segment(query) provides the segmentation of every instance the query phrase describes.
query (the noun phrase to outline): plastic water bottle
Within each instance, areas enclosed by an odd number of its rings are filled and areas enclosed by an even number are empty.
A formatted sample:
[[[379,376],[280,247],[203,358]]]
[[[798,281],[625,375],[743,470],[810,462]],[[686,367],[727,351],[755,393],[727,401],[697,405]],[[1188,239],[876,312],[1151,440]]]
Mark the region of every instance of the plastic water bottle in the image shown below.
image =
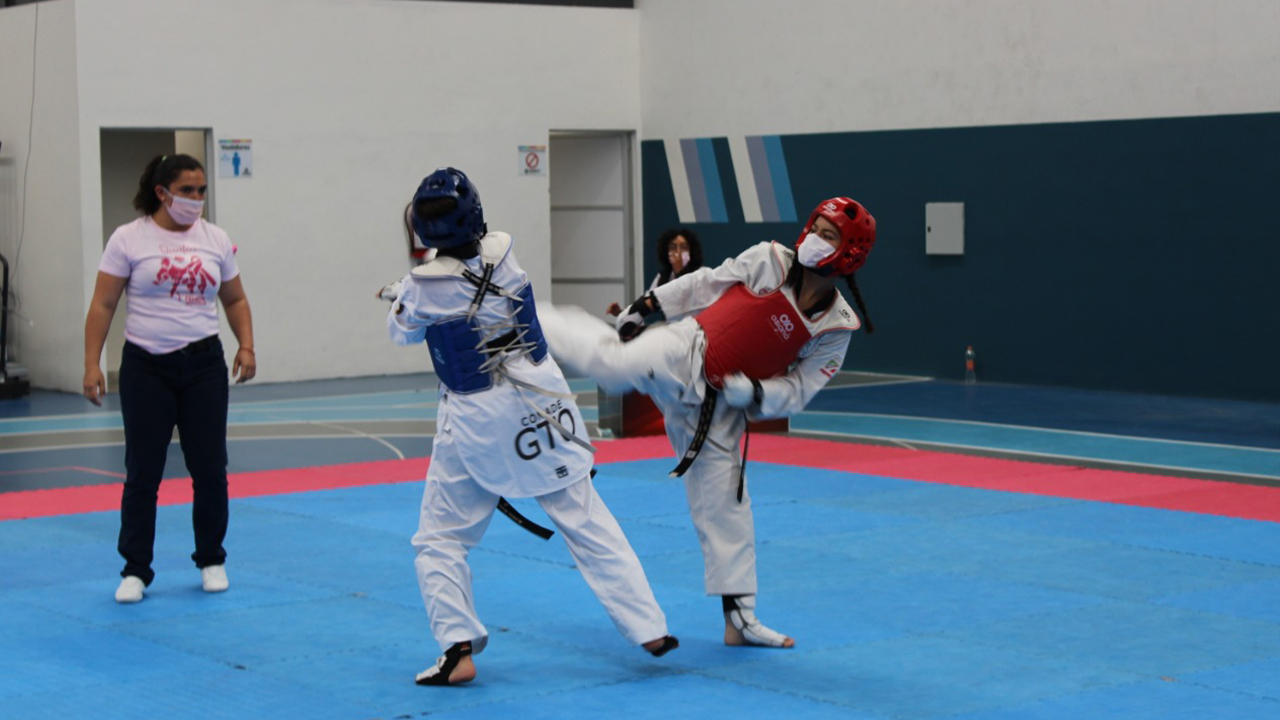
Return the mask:
[[[966,347],[965,356],[965,384],[976,384],[975,361],[976,356],[972,346],[970,345]]]

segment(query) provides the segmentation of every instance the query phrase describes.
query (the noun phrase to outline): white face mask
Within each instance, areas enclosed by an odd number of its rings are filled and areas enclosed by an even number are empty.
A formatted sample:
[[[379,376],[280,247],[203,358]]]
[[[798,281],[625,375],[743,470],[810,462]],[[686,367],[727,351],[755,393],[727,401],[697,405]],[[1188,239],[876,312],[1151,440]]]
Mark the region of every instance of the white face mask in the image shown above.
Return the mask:
[[[815,233],[809,233],[801,243],[798,249],[798,260],[804,267],[815,268],[822,261],[834,253],[836,248]]]
[[[204,204],[204,200],[194,200],[176,196],[166,190],[166,194],[169,194],[172,201],[166,208],[171,218],[179,225],[185,226],[194,224],[202,215]]]

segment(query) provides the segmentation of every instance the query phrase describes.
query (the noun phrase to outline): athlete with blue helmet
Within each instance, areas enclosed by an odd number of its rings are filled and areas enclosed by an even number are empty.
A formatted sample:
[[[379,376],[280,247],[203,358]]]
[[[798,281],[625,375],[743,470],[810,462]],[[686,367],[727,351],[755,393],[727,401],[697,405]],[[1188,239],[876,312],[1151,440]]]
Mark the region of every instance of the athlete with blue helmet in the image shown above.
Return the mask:
[[[437,426],[414,545],[417,576],[433,634],[445,654],[415,679],[421,685],[451,685],[470,681],[477,674],[472,656],[486,647],[489,634],[476,613],[467,555],[480,541],[496,508],[512,514],[502,497],[535,497],[563,536],[580,571],[623,636],[657,656],[677,647],[636,556],[612,514],[597,494],[591,480],[592,452],[581,413],[543,338],[528,277],[515,260],[510,234],[488,231],[479,194],[463,171],[443,167],[423,179],[406,211],[407,223],[423,250],[420,264],[396,284],[388,325],[392,339],[403,346],[425,341],[440,382]]]

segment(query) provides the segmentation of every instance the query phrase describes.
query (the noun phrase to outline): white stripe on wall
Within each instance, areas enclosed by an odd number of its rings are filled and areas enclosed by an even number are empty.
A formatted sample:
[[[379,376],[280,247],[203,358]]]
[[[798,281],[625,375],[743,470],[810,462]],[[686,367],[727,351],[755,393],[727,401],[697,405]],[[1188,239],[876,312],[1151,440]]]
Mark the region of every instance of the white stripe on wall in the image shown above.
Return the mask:
[[[687,173],[679,139],[664,139],[663,143],[671,177],[671,181],[680,223],[687,224],[695,221],[695,215]]]
[[[729,136],[728,140],[736,179],[746,223],[757,223],[763,221],[759,199],[745,136]]]

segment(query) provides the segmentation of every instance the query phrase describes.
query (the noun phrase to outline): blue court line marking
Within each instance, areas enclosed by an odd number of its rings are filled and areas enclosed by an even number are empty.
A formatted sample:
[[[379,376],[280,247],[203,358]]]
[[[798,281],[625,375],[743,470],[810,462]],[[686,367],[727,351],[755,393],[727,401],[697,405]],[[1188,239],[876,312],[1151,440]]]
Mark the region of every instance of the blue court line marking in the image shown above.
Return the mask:
[[[403,431],[371,433],[355,428],[344,427],[343,422],[367,420],[417,420],[434,421],[437,417],[436,407],[403,409],[395,414],[382,410],[354,414],[339,414],[327,419],[320,417],[300,418],[287,416],[282,419],[255,417],[237,413],[234,409],[229,414],[229,426],[252,425],[263,430],[252,437],[232,437],[227,440],[233,443],[256,440],[299,440],[350,439],[362,437],[385,444],[384,438],[402,437],[407,438],[434,437],[434,432],[418,433]],[[0,455],[49,453],[69,450],[121,446],[122,441],[80,442],[45,447],[0,449]],[[118,415],[112,422],[94,424],[93,428],[84,425],[67,429],[29,429],[0,434],[5,435],[39,434],[54,436],[63,433],[68,434],[87,429],[119,429],[121,425]],[[295,427],[300,424],[313,425],[316,431],[305,436],[294,433],[272,434],[269,429],[274,425]],[[580,408],[583,419],[588,422],[599,422],[597,407]]]
[[[303,409],[310,408],[341,407],[353,404],[361,405],[389,403],[394,404],[435,402],[438,398],[435,386],[418,390],[404,390],[336,395],[315,397],[253,401],[233,401],[230,407],[257,408]]]
[[[252,424],[257,425],[321,422],[336,423],[346,421],[385,420],[411,420],[432,419],[436,418],[436,408],[424,405],[415,407],[398,407],[392,406],[351,409],[338,408],[306,410],[278,410],[262,408],[248,409],[232,406],[228,414],[228,422],[232,425]],[[0,427],[0,436],[9,436],[39,434],[48,435],[89,430],[107,430],[123,428],[119,412],[113,414],[64,416],[53,418],[35,418],[20,424]]]
[[[420,416],[423,409],[432,409],[433,415],[436,402],[435,393],[387,392],[294,400],[253,402],[232,402],[229,407],[232,422],[251,422],[254,413],[288,412],[301,419],[315,417],[306,413],[317,413],[322,419],[332,419],[333,415],[326,418],[322,412],[336,413],[344,409],[356,409],[369,411],[364,416],[356,412],[346,419],[376,419],[394,412],[395,416],[384,419],[399,419],[407,413],[416,413]],[[119,410],[103,410],[99,412],[0,419],[0,435],[24,434],[101,429],[117,429],[123,426]]]
[[[1280,451],[1265,449],[1168,440],[1126,437],[1073,431],[1030,428],[979,422],[854,413],[804,412],[791,418],[791,430],[833,435],[866,437],[905,442],[921,442],[967,448],[1007,450],[1037,457],[1125,462],[1168,471],[1224,472],[1266,479],[1280,479]]]
[[[117,429],[123,426],[119,411],[96,414],[56,416],[5,420],[0,420],[0,435],[23,435],[40,433],[65,432],[100,429]]]
[[[228,420],[230,424],[255,424],[356,421],[361,420],[432,420],[436,418],[437,397],[434,389],[421,391],[396,391],[286,400],[231,402]],[[0,419],[0,436],[122,428],[122,419],[119,410],[104,410],[97,413],[41,416],[20,418]],[[577,393],[595,392],[597,386],[591,381],[578,379],[569,382],[570,391]],[[595,408],[583,408],[583,415],[596,419]]]
[[[433,407],[388,407],[318,409],[311,411],[246,410],[233,408],[229,411],[229,423],[234,424],[274,424],[291,423],[396,420],[415,420],[435,418],[437,409]]]

